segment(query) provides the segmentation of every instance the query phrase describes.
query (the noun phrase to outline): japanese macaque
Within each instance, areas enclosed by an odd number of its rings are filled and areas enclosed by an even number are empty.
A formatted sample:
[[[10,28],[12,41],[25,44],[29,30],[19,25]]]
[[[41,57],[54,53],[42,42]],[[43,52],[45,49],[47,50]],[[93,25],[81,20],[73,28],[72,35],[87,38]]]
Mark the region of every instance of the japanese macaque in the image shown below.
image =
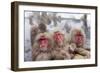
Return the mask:
[[[54,45],[53,49],[52,54],[55,60],[61,60],[66,59],[70,59],[71,57],[68,50],[68,46],[67,46],[65,37],[63,33],[59,31],[57,31],[53,33],[53,37]]]
[[[86,50],[86,48],[84,47],[86,39],[86,37],[84,31],[81,29],[73,29],[71,32],[71,43],[73,43],[77,46],[73,48],[75,48],[74,51],[76,53],[74,57],[74,59],[76,59],[89,58],[90,56],[90,51]]]
[[[32,48],[32,55],[33,61],[38,61],[47,60],[51,60],[52,58],[51,51],[52,53],[52,41],[50,35],[46,32],[44,33],[40,33],[36,36],[35,41]]]

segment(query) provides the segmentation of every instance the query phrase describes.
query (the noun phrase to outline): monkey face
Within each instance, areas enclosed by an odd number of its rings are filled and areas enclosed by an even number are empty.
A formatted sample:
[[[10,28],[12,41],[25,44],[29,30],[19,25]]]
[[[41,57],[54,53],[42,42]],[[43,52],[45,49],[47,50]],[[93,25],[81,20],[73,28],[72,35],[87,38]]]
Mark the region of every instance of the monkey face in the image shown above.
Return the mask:
[[[77,46],[82,46],[84,42],[84,37],[80,31],[77,31],[75,35],[74,36],[74,44],[75,42]]]
[[[40,48],[47,48],[48,47],[48,43],[49,43],[47,38],[45,36],[41,36],[39,40],[39,44]]]
[[[55,32],[54,35],[54,41],[55,39],[56,43],[61,44],[63,44],[64,36],[64,35],[59,32]]]

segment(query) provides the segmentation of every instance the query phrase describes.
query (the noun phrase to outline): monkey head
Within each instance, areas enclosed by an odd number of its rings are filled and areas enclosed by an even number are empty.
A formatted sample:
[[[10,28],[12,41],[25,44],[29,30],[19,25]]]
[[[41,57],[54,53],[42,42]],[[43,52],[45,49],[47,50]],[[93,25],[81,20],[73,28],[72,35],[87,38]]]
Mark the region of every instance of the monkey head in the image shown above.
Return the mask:
[[[64,34],[60,33],[62,32],[57,31],[55,32],[54,33],[53,37],[55,42],[59,45],[63,45],[64,38]]]
[[[38,48],[43,51],[45,51],[51,49],[51,42],[50,33],[49,35],[46,31],[45,33],[40,33],[36,36],[35,43],[36,43]]]
[[[75,43],[77,47],[83,47],[84,46],[85,38],[85,34],[82,29],[73,29],[71,32],[71,39],[72,41],[71,42]]]

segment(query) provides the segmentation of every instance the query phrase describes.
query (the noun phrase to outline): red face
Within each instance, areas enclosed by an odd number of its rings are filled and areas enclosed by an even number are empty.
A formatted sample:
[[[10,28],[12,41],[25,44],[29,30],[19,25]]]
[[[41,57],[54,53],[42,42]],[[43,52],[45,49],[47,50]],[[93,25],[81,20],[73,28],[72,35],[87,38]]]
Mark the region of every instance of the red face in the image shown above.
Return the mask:
[[[77,32],[74,38],[74,41],[78,46],[83,45],[84,39],[83,34],[82,36],[81,32]]]
[[[39,42],[40,48],[47,48],[48,44],[48,40],[49,39],[45,38],[45,36],[41,36],[41,39],[40,37]]]
[[[63,33],[62,35],[60,32],[55,32],[54,36],[54,40],[58,43],[61,43],[64,39]]]

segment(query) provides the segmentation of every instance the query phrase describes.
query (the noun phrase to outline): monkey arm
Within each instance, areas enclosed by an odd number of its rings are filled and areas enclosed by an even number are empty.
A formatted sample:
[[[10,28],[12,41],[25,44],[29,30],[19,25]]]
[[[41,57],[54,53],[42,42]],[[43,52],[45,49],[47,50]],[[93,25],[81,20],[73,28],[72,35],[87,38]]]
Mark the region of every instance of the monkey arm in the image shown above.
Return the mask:
[[[84,59],[84,56],[83,56],[79,54],[74,54],[76,55],[72,58],[75,59]]]
[[[34,49],[33,47],[32,54],[32,60],[35,61],[38,54],[39,54],[39,50],[38,49]]]
[[[87,50],[83,48],[78,48],[76,52],[80,54],[81,55],[85,56],[86,57],[90,57],[90,51]]]
[[[36,60],[37,61],[41,61],[50,60],[51,58],[51,54],[47,52],[41,52],[37,55]]]

